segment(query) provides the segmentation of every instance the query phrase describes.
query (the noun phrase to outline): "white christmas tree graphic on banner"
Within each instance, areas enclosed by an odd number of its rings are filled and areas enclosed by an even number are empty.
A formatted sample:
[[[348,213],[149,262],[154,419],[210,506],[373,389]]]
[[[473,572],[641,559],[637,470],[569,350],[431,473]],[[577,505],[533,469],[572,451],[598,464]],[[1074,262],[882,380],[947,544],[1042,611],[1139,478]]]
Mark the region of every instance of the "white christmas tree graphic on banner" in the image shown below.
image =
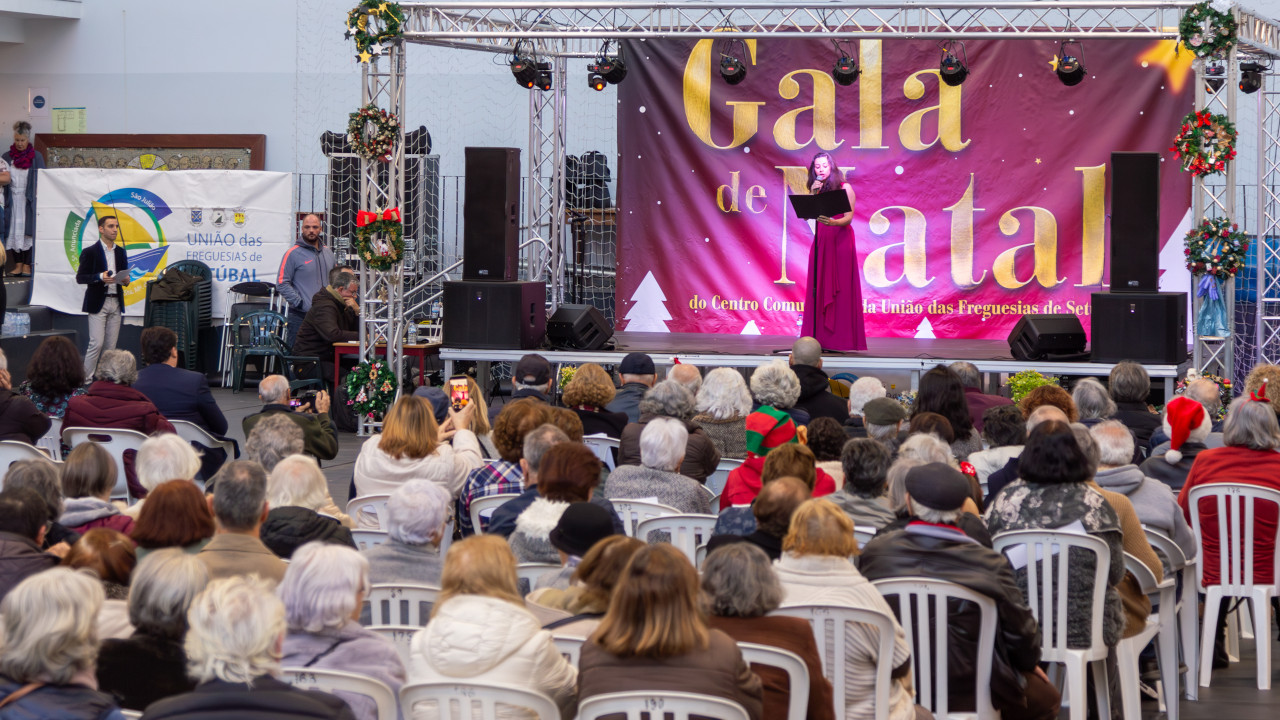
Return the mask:
[[[747,335],[761,335],[761,332],[754,320],[751,320],[745,325],[740,334]]]
[[[917,331],[914,337],[917,338],[934,338],[936,337],[928,317],[923,317],[917,329]]]
[[[629,321],[625,329],[629,332],[670,332],[665,322],[673,318],[665,307],[666,297],[652,273],[648,272],[631,297],[634,303],[624,318]]]

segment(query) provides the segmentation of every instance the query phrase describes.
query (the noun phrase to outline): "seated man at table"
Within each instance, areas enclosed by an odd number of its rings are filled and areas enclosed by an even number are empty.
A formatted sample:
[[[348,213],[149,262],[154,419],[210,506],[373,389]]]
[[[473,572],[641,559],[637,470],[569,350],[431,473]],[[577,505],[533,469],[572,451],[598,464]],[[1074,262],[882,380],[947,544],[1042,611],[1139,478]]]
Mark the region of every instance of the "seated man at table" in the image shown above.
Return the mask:
[[[330,460],[337,456],[338,448],[337,436],[328,414],[330,406],[328,393],[322,390],[315,397],[312,403],[299,407],[296,412],[290,401],[290,387],[287,378],[281,375],[270,375],[259,383],[259,395],[265,405],[259,413],[246,416],[241,424],[244,434],[247,438],[261,419],[273,414],[280,414],[298,425],[303,431],[303,452],[320,460]]]
[[[356,342],[359,338],[359,306],[357,300],[359,289],[359,280],[354,271],[346,266],[333,267],[329,274],[329,284],[314,294],[293,346],[293,354],[301,356],[315,356],[319,358],[320,376],[328,387],[334,380],[334,344],[341,342]]]

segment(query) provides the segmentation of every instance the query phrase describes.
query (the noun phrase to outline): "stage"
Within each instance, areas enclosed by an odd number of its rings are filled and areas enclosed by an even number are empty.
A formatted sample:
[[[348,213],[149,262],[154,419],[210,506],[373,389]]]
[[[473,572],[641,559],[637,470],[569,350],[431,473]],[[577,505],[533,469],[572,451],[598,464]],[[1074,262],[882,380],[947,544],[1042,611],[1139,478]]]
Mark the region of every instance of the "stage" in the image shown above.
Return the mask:
[[[629,352],[643,352],[650,355],[659,367],[670,366],[676,361],[707,368],[722,367],[754,367],[788,355],[795,337],[776,335],[725,335],[694,333],[659,333],[619,332],[614,335],[614,348],[597,351],[567,350],[522,350],[443,347],[440,351],[446,377],[452,376],[455,361],[476,361],[481,363],[480,372],[487,375],[489,362],[514,362],[529,352],[538,352],[557,365],[590,362],[606,365],[616,364]],[[988,391],[995,391],[1003,376],[1032,368],[1047,375],[1106,376],[1115,363],[1020,361],[1010,356],[1008,342],[1001,340],[886,338],[868,338],[868,351],[853,353],[823,353],[823,368],[830,375],[845,372],[861,375],[884,371],[910,374],[910,390],[917,390],[920,375],[934,366],[963,360],[973,363],[986,378]],[[1163,381],[1164,398],[1172,397],[1175,383],[1183,364],[1144,365],[1153,380]]]

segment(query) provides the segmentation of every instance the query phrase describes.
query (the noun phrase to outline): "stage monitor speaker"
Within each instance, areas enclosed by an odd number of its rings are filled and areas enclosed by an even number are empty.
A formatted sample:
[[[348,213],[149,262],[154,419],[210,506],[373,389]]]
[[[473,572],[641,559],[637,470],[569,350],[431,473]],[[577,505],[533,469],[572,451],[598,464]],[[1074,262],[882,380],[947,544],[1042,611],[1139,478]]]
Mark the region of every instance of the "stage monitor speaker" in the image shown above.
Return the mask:
[[[559,349],[572,349],[594,351],[603,348],[613,334],[613,328],[601,312],[595,306],[567,304],[560,305],[547,321],[547,337],[552,347]]]
[[[1012,356],[1019,360],[1035,360],[1064,359],[1084,354],[1086,338],[1080,319],[1075,314],[1040,314],[1023,316],[1014,327],[1008,339]]]
[[[1160,157],[1158,153],[1116,152],[1111,155],[1112,166],[1110,220],[1110,287],[1112,292],[1158,292],[1159,228],[1160,224],[1159,189]]]
[[[1181,364],[1187,357],[1187,293],[1092,293],[1091,298],[1091,359],[1095,362],[1119,362],[1125,360],[1150,364]]]
[[[540,347],[545,334],[546,322],[546,286],[544,282],[479,282],[462,280],[445,282],[443,294],[443,346],[450,347],[501,349],[530,349]]]
[[[467,147],[465,151],[465,181],[463,219],[463,280],[512,281],[517,280],[518,264],[518,218],[520,203],[520,150],[516,148],[489,148]]]

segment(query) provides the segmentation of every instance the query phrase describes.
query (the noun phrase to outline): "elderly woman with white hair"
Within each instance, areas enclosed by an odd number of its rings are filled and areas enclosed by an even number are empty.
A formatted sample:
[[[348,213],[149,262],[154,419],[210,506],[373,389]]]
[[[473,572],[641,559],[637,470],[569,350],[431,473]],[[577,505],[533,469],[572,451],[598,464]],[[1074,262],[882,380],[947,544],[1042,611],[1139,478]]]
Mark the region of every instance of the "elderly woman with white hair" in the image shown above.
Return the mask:
[[[689,433],[679,473],[702,484],[716,470],[722,455],[710,438],[692,420],[696,412],[694,395],[679,383],[673,380],[663,380],[646,392],[639,404],[640,416],[638,422],[630,423],[624,428],[619,444],[618,465],[642,465],[640,439],[647,423],[658,417],[671,418],[683,424]]]
[[[300,690],[278,679],[281,672],[281,650],[287,629],[284,603],[273,593],[271,581],[251,575],[214,579],[194,600],[188,613],[189,628],[185,641],[188,675],[198,684],[194,691],[162,700],[149,706],[144,716],[150,720],[195,720],[212,717],[268,718],[299,717],[326,720],[354,720],[353,712],[344,700],[331,694]]]
[[[133,573],[128,602],[129,619],[136,631],[127,639],[108,639],[103,642],[98,658],[97,677],[99,688],[118,697],[123,708],[142,711],[153,702],[195,689],[195,683],[186,675],[186,658],[183,641],[188,629],[187,612],[194,599],[207,585],[210,579],[208,569],[198,557],[175,547],[153,551],[139,563]]]
[[[395,646],[388,640],[361,626],[356,620],[370,587],[368,561],[354,550],[321,543],[309,543],[297,551],[277,591],[285,606],[288,634],[284,640],[282,664],[286,667],[300,667],[346,671],[368,676],[385,683],[397,694],[405,681],[405,669]],[[338,691],[334,693],[347,701],[356,717],[362,720],[378,720],[376,706],[369,697]]]
[[[657,502],[675,507],[682,513],[710,514],[710,496],[697,481],[678,473],[684,458],[689,435],[685,424],[671,418],[654,418],[645,425],[640,438],[642,466],[626,465],[617,467],[609,476],[604,488],[604,497],[610,500],[656,498]]]
[[[308,455],[293,455],[282,459],[270,473],[267,486],[267,500],[270,510],[258,533],[262,542],[281,558],[290,558],[296,549],[309,542],[316,541],[345,545],[354,549],[355,545],[351,532],[338,519],[321,513],[330,502],[326,479],[316,460]]]
[[[113,697],[96,689],[95,665],[98,652],[97,619],[104,597],[101,584],[91,576],[66,568],[53,568],[28,577],[7,594],[0,603],[5,641],[0,651],[0,704],[4,718],[64,718],[68,720],[124,720]]]
[[[439,586],[443,563],[439,549],[449,517],[451,502],[449,495],[442,485],[425,479],[408,481],[390,495],[386,505],[388,541],[372,546],[361,552],[369,564],[370,581],[375,584],[418,584]]]
[[[692,420],[712,442],[723,457],[739,459],[746,457],[745,433],[746,418],[752,410],[753,401],[745,380],[740,372],[732,368],[717,368],[710,371],[704,379],[695,399],[696,414]]]
[[[758,367],[751,375],[750,388],[757,407],[762,406],[769,406],[788,413],[797,427],[807,425],[810,419],[809,413],[795,405],[799,398],[801,390],[799,378],[785,360],[775,360]]]
[[[173,433],[160,433],[145,440],[137,452],[136,462],[138,481],[149,493],[162,483],[172,480],[183,480],[192,481],[202,488],[203,484],[194,480],[201,467],[200,456],[190,443]],[[123,513],[137,520],[146,500],[140,500],[127,508]]]
[[[849,408],[849,418],[842,424],[846,433],[850,438],[869,437],[863,416],[865,405],[873,399],[886,397],[887,391],[883,383],[878,377],[863,376],[854,381],[850,386],[848,398]]]

